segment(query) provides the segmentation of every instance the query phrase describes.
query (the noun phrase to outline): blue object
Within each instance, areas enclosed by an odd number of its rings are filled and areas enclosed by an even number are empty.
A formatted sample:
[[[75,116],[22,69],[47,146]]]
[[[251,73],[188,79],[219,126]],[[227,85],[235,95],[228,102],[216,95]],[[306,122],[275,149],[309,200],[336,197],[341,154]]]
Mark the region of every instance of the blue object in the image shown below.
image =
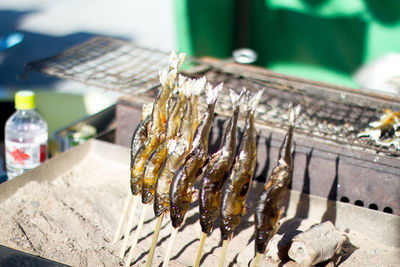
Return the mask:
[[[0,39],[0,51],[3,50],[7,49],[16,45],[20,43],[24,39],[24,35],[21,33],[12,33]]]

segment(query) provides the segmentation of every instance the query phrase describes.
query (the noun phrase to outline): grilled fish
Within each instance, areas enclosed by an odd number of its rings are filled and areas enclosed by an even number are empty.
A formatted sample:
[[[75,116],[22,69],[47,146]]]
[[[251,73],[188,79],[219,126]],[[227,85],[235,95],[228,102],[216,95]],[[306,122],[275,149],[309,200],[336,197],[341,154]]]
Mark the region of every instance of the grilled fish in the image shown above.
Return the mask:
[[[151,117],[152,104],[145,104],[142,108],[141,120],[136,129],[132,137],[131,144],[131,152],[130,169],[132,170],[134,165],[135,159],[135,155],[141,150],[149,135],[149,134],[151,127]],[[131,187],[132,191],[133,192],[138,190],[136,188],[132,188]],[[134,187],[138,186],[134,185]]]
[[[132,159],[142,144],[147,140],[151,126],[151,116],[152,104],[144,104],[142,107],[141,119],[132,137],[131,142],[131,153]]]
[[[295,120],[300,110],[298,106],[295,109],[289,108],[289,117],[290,125],[287,133],[285,136],[279,151],[279,156],[277,166],[272,170],[271,174],[257,203],[254,215],[255,221],[255,246],[258,253],[263,254],[269,241],[276,232],[279,220],[281,216],[282,210],[278,208],[279,202],[288,190],[292,179],[293,167],[292,157],[293,151],[293,132]]]
[[[183,163],[176,173],[172,181],[169,192],[170,202],[170,215],[173,227],[178,228],[183,221],[185,215],[191,204],[194,183],[206,160],[208,152],[208,141],[209,135],[213,122],[215,105],[218,99],[219,93],[223,86],[221,83],[214,88],[212,88],[211,84],[207,84],[207,96],[206,94],[207,109],[195,133],[194,138],[190,152],[186,157]]]
[[[157,177],[162,165],[165,161],[167,157],[167,146],[168,140],[176,137],[178,133],[184,113],[185,102],[187,101],[187,92],[188,91],[184,92],[185,88],[186,78],[183,76],[179,76],[178,91],[178,98],[176,101],[174,106],[171,111],[167,121],[166,132],[166,140],[155,150],[151,153],[145,165],[144,173],[143,177],[142,194],[142,202],[146,204],[153,200],[154,196]]]
[[[180,125],[179,132],[177,136],[167,141],[167,147],[168,155],[161,167],[156,181],[154,203],[154,212],[156,216],[160,216],[164,212],[169,210],[169,192],[172,179],[174,177],[177,170],[182,163],[190,149],[193,141],[194,132],[193,127],[194,115],[193,103],[192,99],[195,94],[200,94],[201,89],[194,90],[193,80],[184,80],[184,89],[183,91],[186,96],[187,100],[185,104],[184,114]],[[195,85],[201,87],[201,83],[199,82]]]
[[[210,233],[214,222],[220,213],[221,194],[222,187],[227,178],[235,157],[236,151],[236,144],[237,122],[240,110],[241,99],[244,91],[239,95],[231,90],[231,97],[233,109],[233,113],[228,122],[225,128],[222,141],[219,150],[212,155],[206,166],[205,173],[201,181],[200,188],[199,204],[200,222],[203,233]]]
[[[239,153],[236,157],[230,176],[226,183],[224,184],[221,202],[221,213],[220,228],[223,240],[227,240],[231,238],[234,228],[239,224],[241,217],[245,212],[245,203],[252,178],[254,173],[256,162],[256,144],[257,134],[254,123],[254,114],[260,98],[264,90],[260,90],[256,95],[249,99],[248,103],[246,121],[244,130],[244,134],[240,148]],[[250,96],[249,92],[247,92],[248,99]]]
[[[168,115],[167,108],[167,103],[171,97],[171,93],[174,88],[174,83],[179,66],[181,65],[184,58],[184,54],[176,55],[175,53],[171,53],[170,58],[170,67],[169,71],[160,71],[160,79],[161,87],[159,93],[154,101],[151,115],[152,117],[151,122],[152,122],[150,135],[148,137],[145,143],[141,145],[131,162],[131,189],[133,196],[141,192],[144,167],[146,162],[150,155],[165,139],[165,135],[166,119]]]

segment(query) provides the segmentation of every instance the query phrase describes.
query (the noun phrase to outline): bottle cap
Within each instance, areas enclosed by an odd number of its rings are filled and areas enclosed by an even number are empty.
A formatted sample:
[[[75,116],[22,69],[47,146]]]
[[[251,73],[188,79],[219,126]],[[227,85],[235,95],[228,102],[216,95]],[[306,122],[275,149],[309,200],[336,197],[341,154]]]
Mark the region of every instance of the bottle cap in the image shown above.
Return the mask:
[[[35,108],[35,93],[32,91],[25,90],[23,91],[18,91],[15,95],[15,108],[19,110],[26,110]]]

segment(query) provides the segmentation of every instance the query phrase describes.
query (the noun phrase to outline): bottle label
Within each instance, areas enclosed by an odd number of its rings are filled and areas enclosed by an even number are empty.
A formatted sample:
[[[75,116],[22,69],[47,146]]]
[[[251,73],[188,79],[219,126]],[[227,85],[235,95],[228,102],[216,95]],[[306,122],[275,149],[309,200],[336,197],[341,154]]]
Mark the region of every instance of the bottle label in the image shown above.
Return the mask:
[[[22,143],[6,140],[5,145],[6,149],[6,159],[7,165],[17,168],[30,169],[35,168],[47,159],[47,147],[46,143],[42,144],[32,143]]]

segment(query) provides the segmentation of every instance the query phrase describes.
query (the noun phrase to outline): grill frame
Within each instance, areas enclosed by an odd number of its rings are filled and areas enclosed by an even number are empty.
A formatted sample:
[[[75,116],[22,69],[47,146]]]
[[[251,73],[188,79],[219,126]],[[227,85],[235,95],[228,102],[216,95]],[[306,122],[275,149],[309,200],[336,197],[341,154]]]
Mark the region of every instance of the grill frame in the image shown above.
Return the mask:
[[[302,104],[303,110],[295,130],[295,173],[293,179],[292,188],[298,191],[323,197],[328,199],[339,200],[346,198],[353,204],[361,201],[366,207],[374,203],[381,212],[385,207],[392,209],[393,215],[400,215],[400,151],[396,151],[393,147],[387,148],[377,146],[367,139],[355,138],[357,132],[366,127],[368,123],[379,118],[384,107],[400,111],[400,97],[355,89],[278,74],[259,67],[247,66],[206,58],[200,59],[188,58],[183,73],[194,78],[205,75],[213,84],[225,81],[225,87],[232,87],[236,90],[241,90],[241,80],[251,85],[247,88],[254,91],[265,87],[269,98],[261,100],[260,106],[268,112],[274,112],[273,116],[262,118],[262,114],[257,114],[256,119],[257,126],[260,130],[256,178],[261,181],[265,179],[275,165],[278,149],[288,124],[286,119],[289,102]],[[128,146],[136,123],[132,123],[132,118],[139,118],[141,104],[152,101],[157,92],[158,80],[158,70],[166,65],[154,59],[163,56],[167,59],[167,54],[159,51],[139,47],[125,41],[102,37],[98,38],[72,48],[56,56],[28,64],[28,71],[33,69],[51,75],[99,86],[104,89],[122,92],[126,95],[119,100],[117,106],[117,120],[116,143]],[[106,82],[76,75],[70,75],[61,68],[56,71],[56,66],[87,51],[89,45],[104,39],[128,50],[137,49],[153,53],[154,58],[148,60],[157,67],[151,69],[155,72],[147,80],[131,79],[132,83],[125,86],[107,86]],[[323,123],[324,117],[332,115],[332,110],[341,105],[357,109],[356,115],[352,114],[352,110],[346,110],[340,117],[346,119],[342,126],[349,122],[362,122],[351,131],[353,140],[342,138],[334,131],[317,135],[313,127],[303,128],[302,117],[306,114],[317,119],[315,127],[329,128],[329,122]],[[217,138],[223,121],[230,113],[228,90],[225,90],[216,107],[217,116],[212,138]],[[283,97],[284,101],[271,102],[275,96]],[[138,63],[148,65],[144,56]],[[330,102],[328,111],[321,107]],[[83,64],[89,64],[92,59],[88,57]],[[108,53],[96,53],[100,58]],[[309,108],[318,110],[307,114]],[[219,144],[217,139],[210,143]],[[367,112],[368,118],[362,118]],[[228,82],[236,82],[235,86]],[[110,53],[116,53],[112,48]]]

